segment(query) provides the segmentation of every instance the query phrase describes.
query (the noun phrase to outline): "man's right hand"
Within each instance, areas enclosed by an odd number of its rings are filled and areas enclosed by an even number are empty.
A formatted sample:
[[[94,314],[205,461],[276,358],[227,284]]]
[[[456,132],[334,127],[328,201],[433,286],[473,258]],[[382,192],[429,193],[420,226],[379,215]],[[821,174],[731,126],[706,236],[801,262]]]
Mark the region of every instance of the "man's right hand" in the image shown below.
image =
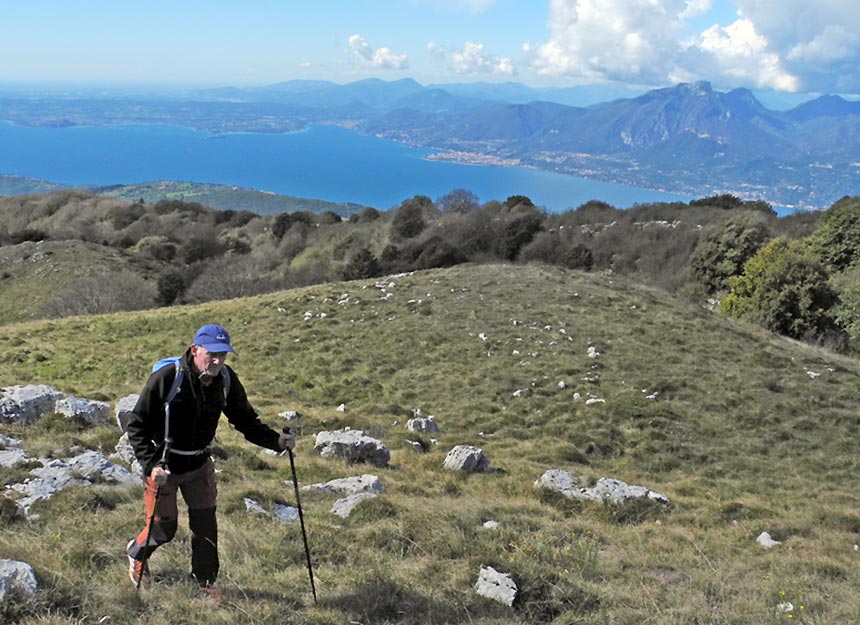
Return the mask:
[[[150,474],[151,479],[155,482],[155,484],[160,486],[166,483],[167,480],[170,473],[168,470],[160,466],[155,466],[152,470]]]

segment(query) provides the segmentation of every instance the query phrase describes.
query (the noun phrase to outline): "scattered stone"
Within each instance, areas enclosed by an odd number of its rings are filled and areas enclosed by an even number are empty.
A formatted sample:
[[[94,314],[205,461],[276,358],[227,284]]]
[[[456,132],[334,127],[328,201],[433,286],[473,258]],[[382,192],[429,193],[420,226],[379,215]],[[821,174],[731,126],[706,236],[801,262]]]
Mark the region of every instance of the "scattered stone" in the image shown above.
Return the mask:
[[[498,571],[491,567],[481,566],[478,579],[475,585],[475,589],[478,595],[485,597],[509,606],[512,606],[517,594],[518,589],[516,584],[513,580],[510,575]]]
[[[44,413],[52,411],[57,401],[63,398],[63,394],[53,386],[43,385],[18,385],[4,388],[0,392],[0,421],[12,421],[24,424],[34,421]]]
[[[68,419],[77,419],[90,426],[100,425],[109,423],[111,415],[110,405],[106,402],[92,400],[71,396],[67,396],[60,399],[55,403],[54,411]]]
[[[439,428],[435,421],[435,417],[431,415],[431,416],[425,418],[419,416],[409,420],[407,423],[407,429],[412,432],[439,432]]]
[[[367,499],[375,498],[378,494],[371,492],[360,492],[337,500],[334,504],[330,512],[344,519],[349,517],[356,506],[361,502]]]
[[[314,449],[321,457],[342,459],[352,463],[362,462],[379,466],[387,466],[390,459],[390,452],[380,441],[369,436],[362,431],[346,429],[331,432],[327,431],[320,432],[316,435]]]
[[[10,468],[16,465],[27,461],[28,457],[25,451],[17,448],[5,449],[0,450],[0,467]]]
[[[444,462],[444,468],[451,470],[461,470],[470,473],[485,472],[489,472],[493,470],[490,465],[490,461],[482,449],[469,445],[459,445],[450,450],[447,455]]]
[[[277,503],[272,503],[272,514],[268,511],[257,502],[250,498],[244,498],[247,513],[268,517],[273,516],[278,521],[282,523],[289,524],[293,523],[299,520],[299,513],[297,508]]]
[[[121,431],[126,432],[128,422],[131,418],[139,396],[138,394],[131,394],[122,398],[116,402],[115,411],[115,416],[117,425]]]
[[[276,519],[282,523],[291,524],[299,521],[299,512],[298,508],[282,504],[273,503],[273,512]]]
[[[383,487],[377,475],[370,474],[363,474],[363,475],[345,478],[338,478],[325,483],[319,483],[305,486],[300,489],[306,491],[336,493],[351,495],[364,492],[379,493],[383,492]]]
[[[11,591],[15,591],[31,596],[35,594],[38,587],[38,583],[34,571],[30,565],[24,562],[17,561],[6,559],[0,559],[0,604],[4,601],[7,594]]]
[[[23,496],[15,500],[19,516],[28,518],[30,509],[35,503],[46,500],[64,488],[75,485],[86,486],[92,485],[96,481],[106,481],[127,486],[138,485],[142,482],[141,478],[134,475],[124,468],[108,461],[101,453],[94,451],[87,451],[69,459],[37,460],[44,466],[29,471],[32,476],[23,483],[7,486],[8,489]]]
[[[338,412],[346,412],[346,405],[343,403],[336,408],[337,413]]]
[[[290,410],[279,413],[278,416],[288,421],[294,421],[300,419],[302,415],[297,411],[293,410]]]
[[[624,504],[637,499],[648,498],[666,506],[670,503],[667,497],[661,494],[641,486],[630,485],[620,480],[609,478],[599,478],[593,488],[581,486],[578,479],[568,472],[560,469],[552,469],[545,472],[534,484],[535,488],[544,488],[558,492],[569,498],[591,501],[619,504]]]
[[[596,349],[594,346],[589,346],[587,350],[587,356],[592,359],[597,359],[600,355],[600,354]]]
[[[585,404],[588,406],[597,404],[602,403],[606,403],[606,400],[601,398],[590,398],[586,400]]]
[[[0,448],[10,449],[15,448],[20,448],[24,442],[22,440],[4,436],[5,435],[0,434]]]
[[[259,503],[252,499],[245,497],[244,502],[246,507],[246,511],[250,513],[264,516],[268,516],[268,513]]]
[[[765,531],[760,534],[756,539],[757,543],[766,549],[769,549],[782,543],[773,539],[772,538],[769,533]]]
[[[489,520],[484,523],[483,522],[483,527],[487,529],[494,530],[498,528],[500,524],[496,521],[493,520]]]

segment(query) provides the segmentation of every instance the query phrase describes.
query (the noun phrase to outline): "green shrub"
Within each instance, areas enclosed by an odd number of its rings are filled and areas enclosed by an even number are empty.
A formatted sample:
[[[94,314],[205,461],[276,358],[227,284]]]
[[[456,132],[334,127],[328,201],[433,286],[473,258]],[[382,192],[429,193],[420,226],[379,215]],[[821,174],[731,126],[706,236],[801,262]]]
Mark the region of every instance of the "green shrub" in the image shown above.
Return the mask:
[[[751,319],[770,330],[791,337],[818,341],[836,328],[830,310],[837,300],[836,295],[828,282],[828,276],[819,262],[802,248],[800,243],[777,238],[765,246],[746,263],[743,274],[730,279],[731,293],[721,302],[721,310],[734,317]]]
[[[688,268],[693,280],[704,287],[708,293],[724,290],[728,284],[728,279],[742,272],[744,265],[771,237],[763,217],[752,213],[744,213],[727,219],[708,228],[700,237],[690,259]]]
[[[810,249],[821,258],[823,263],[834,271],[840,271],[860,261],[860,197],[845,197],[834,204],[822,215],[818,227],[808,241]]]

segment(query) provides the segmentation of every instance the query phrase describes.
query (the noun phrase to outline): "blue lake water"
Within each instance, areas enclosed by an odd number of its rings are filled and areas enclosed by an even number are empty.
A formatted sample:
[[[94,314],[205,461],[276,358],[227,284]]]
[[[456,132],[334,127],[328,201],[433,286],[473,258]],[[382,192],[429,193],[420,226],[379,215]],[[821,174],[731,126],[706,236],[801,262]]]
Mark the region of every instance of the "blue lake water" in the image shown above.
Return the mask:
[[[157,180],[181,180],[234,185],[288,195],[339,202],[353,202],[386,210],[419,193],[435,200],[454,189],[463,188],[475,193],[480,201],[503,200],[512,195],[524,195],[553,212],[565,211],[594,198],[624,209],[638,203],[661,201],[689,201],[692,197],[582,179],[578,177],[524,168],[460,164],[427,160],[428,151],[330,126],[316,126],[302,132],[283,134],[242,133],[212,134],[181,127],[152,125],[56,128],[28,128],[0,121],[0,173],[44,179],[65,184],[127,184]]]

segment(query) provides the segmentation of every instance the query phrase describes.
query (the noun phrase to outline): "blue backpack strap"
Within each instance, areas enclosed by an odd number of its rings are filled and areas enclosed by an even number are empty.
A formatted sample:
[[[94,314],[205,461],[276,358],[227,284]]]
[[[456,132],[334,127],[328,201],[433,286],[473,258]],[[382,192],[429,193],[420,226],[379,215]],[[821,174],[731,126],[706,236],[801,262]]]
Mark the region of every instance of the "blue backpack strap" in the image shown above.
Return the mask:
[[[184,378],[184,371],[178,358],[175,361],[175,373],[173,382],[165,400],[165,405],[168,406],[178,393]]]

